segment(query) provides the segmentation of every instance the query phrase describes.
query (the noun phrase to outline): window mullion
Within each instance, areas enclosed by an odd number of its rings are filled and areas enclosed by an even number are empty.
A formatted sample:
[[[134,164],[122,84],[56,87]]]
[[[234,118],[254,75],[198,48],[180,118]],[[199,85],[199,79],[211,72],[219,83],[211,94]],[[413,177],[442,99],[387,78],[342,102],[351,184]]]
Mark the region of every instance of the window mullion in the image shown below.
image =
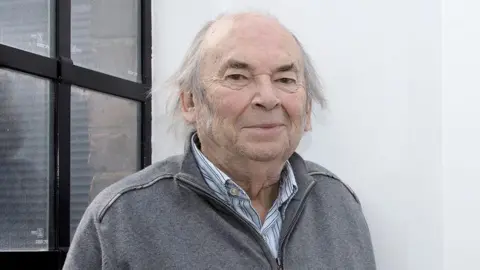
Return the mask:
[[[58,64],[57,69],[59,74],[58,81],[55,88],[55,108],[54,112],[55,140],[55,151],[56,157],[55,168],[56,173],[54,189],[55,198],[55,202],[53,206],[54,240],[54,249],[62,250],[66,252],[70,243],[70,156],[70,131],[71,123],[70,119],[71,105],[71,86],[62,82],[63,78],[62,69],[62,63],[71,62],[71,0],[56,0],[55,21],[55,55]]]

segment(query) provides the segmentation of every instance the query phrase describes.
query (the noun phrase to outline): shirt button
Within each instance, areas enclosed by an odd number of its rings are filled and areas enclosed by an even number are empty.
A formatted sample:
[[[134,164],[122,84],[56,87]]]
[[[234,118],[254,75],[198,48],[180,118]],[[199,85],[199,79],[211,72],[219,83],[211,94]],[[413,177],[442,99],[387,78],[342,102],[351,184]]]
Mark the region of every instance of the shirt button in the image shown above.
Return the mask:
[[[236,196],[240,195],[239,194],[239,190],[236,188],[231,188],[229,191],[231,195]]]

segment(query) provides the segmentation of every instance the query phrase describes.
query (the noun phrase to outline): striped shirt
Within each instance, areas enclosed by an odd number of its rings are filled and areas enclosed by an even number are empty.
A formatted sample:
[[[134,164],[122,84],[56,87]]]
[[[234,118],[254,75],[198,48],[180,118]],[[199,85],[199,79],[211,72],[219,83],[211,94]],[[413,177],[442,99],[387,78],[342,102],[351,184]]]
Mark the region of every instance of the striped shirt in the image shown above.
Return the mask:
[[[212,189],[214,195],[231,207],[242,217],[253,225],[263,237],[270,249],[274,257],[277,258],[280,237],[280,233],[287,206],[291,198],[294,196],[298,189],[292,168],[288,160],[281,175],[281,177],[278,196],[266,216],[263,225],[258,214],[254,208],[248,194],[228,176],[207,159],[199,149],[197,145],[199,142],[196,133],[192,137],[192,146],[194,155],[206,184]]]

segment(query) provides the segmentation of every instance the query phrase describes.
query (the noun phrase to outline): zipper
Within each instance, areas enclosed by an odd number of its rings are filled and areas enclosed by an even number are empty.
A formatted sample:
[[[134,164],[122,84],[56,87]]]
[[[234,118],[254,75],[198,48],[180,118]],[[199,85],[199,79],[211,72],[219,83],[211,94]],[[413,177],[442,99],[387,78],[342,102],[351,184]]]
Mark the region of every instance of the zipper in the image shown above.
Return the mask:
[[[281,239],[280,249],[278,253],[278,257],[276,258],[272,255],[270,249],[265,242],[262,235],[258,231],[250,222],[244,220],[244,218],[237,213],[234,209],[221,200],[207,192],[204,188],[186,179],[177,176],[176,179],[187,185],[196,192],[201,194],[206,197],[212,200],[235,216],[240,222],[248,227],[253,235],[257,238],[257,242],[262,246],[264,250],[267,250],[270,256],[269,261],[276,261],[276,266],[270,265],[274,268],[280,270],[284,270],[282,263],[282,260],[285,254],[285,245],[286,241],[290,235],[300,215],[304,208],[305,200],[312,188],[317,182],[312,182],[307,188],[305,195],[300,203],[299,210],[295,214],[294,218],[287,231],[287,233],[283,239]]]
[[[276,259],[277,265],[277,270],[283,270],[280,258],[278,258]]]
[[[265,242],[262,235],[258,231],[250,222],[244,220],[244,218],[239,215],[236,211],[224,202],[212,195],[208,192],[202,187],[186,179],[181,178],[179,176],[175,177],[183,183],[188,185],[192,189],[196,192],[216,202],[220,206],[236,217],[242,224],[247,226],[256,239],[259,244],[268,252],[267,259],[269,259],[271,265],[272,265],[272,261],[276,261],[274,257],[271,253],[270,249]]]
[[[278,253],[279,254],[277,260],[277,269],[281,270],[284,269],[282,265],[282,261],[285,256],[285,249],[286,243],[293,230],[293,229],[298,221],[299,218],[304,209],[306,199],[308,196],[313,187],[316,183],[315,181],[312,181],[307,188],[305,192],[305,195],[303,196],[298,209],[293,219],[288,228],[284,238],[280,240],[280,249]]]

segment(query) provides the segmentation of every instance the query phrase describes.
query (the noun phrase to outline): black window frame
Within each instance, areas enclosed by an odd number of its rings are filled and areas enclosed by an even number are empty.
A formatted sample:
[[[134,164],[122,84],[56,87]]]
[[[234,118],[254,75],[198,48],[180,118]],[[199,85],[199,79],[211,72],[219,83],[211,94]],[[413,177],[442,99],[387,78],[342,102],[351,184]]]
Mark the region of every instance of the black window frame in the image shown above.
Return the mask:
[[[54,175],[50,180],[49,217],[49,251],[0,251],[0,261],[3,269],[62,269],[70,243],[70,161],[70,136],[71,86],[73,85],[139,102],[141,104],[140,143],[141,158],[140,165],[142,169],[151,164],[151,129],[152,117],[151,98],[149,94],[152,84],[151,58],[152,52],[152,39],[151,0],[140,0],[139,28],[140,32],[140,66],[141,82],[135,82],[124,79],[86,68],[75,65],[71,59],[71,0],[55,0],[53,33],[52,40],[55,45],[54,53],[51,57],[43,56],[5,45],[0,43],[0,69],[7,69],[41,77],[49,80],[53,86],[53,101],[51,110],[53,126],[51,130],[53,138],[51,149]]]

